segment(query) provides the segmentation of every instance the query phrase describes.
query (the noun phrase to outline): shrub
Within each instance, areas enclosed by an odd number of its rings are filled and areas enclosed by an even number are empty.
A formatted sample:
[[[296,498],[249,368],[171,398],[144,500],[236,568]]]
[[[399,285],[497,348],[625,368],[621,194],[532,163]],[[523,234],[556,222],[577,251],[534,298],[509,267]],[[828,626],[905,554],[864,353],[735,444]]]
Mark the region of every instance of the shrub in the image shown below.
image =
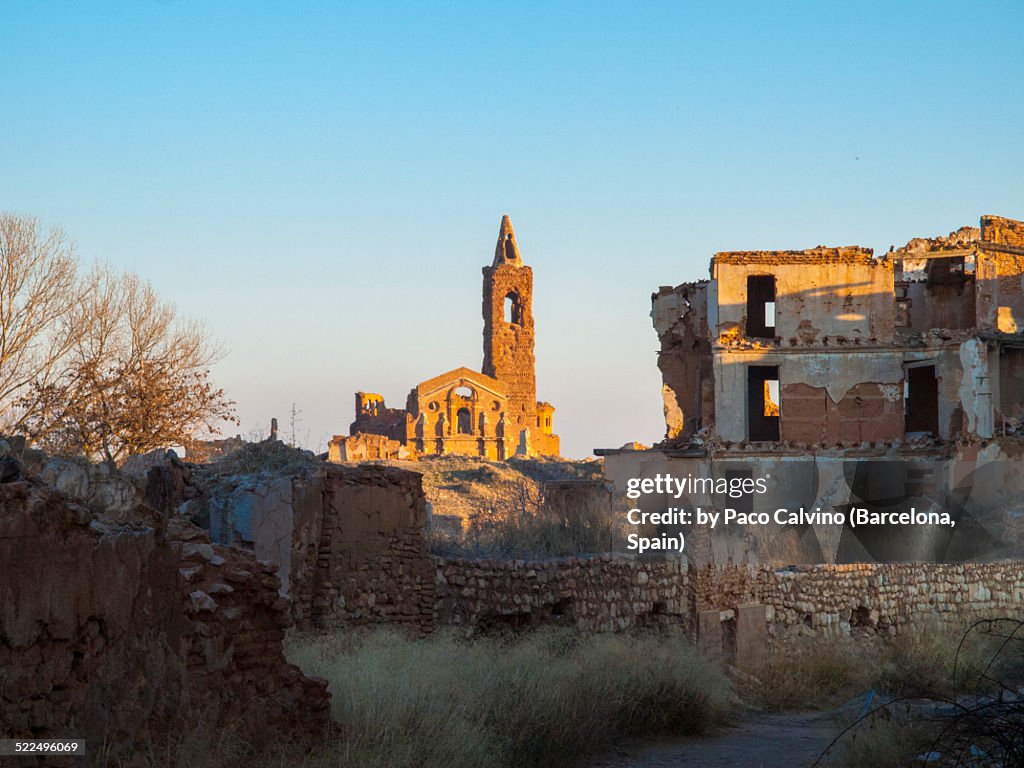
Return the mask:
[[[461,641],[448,633],[415,642],[387,632],[298,641],[289,655],[307,672],[328,678],[334,698],[334,717],[341,725],[340,748],[353,766],[463,766],[473,768],[559,764],[606,747],[616,739],[627,735],[697,734],[723,719],[730,703],[730,686],[723,674],[681,639],[603,635],[583,637],[568,631],[541,631],[512,641],[492,638]]]

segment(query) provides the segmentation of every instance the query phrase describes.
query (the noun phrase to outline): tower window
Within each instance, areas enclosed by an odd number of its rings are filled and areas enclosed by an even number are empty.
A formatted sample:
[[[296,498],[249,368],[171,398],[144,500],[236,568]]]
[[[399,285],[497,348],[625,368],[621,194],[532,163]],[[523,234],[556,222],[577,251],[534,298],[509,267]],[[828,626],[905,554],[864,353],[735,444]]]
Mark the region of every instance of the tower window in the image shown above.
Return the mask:
[[[513,292],[509,292],[505,297],[504,308],[504,322],[516,325],[522,325],[522,309],[520,299],[517,293]]]

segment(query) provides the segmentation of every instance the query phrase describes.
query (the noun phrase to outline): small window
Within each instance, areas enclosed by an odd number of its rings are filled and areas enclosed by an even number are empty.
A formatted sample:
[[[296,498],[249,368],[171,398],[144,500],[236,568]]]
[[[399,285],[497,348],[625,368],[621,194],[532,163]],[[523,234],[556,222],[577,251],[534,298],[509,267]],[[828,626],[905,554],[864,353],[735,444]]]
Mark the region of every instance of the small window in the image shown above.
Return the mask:
[[[516,256],[515,251],[515,245],[512,239],[511,233],[507,233],[503,244],[505,257],[507,261],[514,261]]]
[[[774,275],[749,275],[747,279],[747,309],[746,336],[754,338],[774,338],[776,334],[775,330],[776,322],[776,288]]]
[[[748,397],[747,408],[748,436],[751,441],[779,441],[780,435],[779,366],[748,366]]]
[[[907,368],[904,384],[905,410],[905,432],[923,432],[938,436],[939,413],[938,383],[935,364],[925,364]]]
[[[504,307],[504,322],[514,325],[522,325],[522,311],[520,297],[515,291],[508,293],[505,298]]]
[[[766,379],[764,383],[764,401],[763,416],[779,416],[779,383],[777,379]]]

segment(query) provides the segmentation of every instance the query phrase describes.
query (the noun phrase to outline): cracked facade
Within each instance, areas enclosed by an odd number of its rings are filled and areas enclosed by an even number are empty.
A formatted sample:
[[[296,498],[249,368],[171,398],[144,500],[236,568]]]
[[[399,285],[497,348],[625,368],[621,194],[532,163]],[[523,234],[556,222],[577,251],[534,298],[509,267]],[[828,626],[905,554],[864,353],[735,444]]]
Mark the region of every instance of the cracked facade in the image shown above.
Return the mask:
[[[727,507],[774,522],[776,511],[848,512],[854,507],[890,513],[947,512],[955,525],[857,524],[851,518],[726,526],[684,525],[688,562],[702,565],[897,562],[959,562],[1020,557],[1024,540],[1020,520],[1024,451],[1024,222],[986,215],[978,228],[965,227],[945,237],[914,240],[879,257],[861,247],[819,247],[807,250],[717,253],[712,260],[710,279],[661,289],[653,295],[652,319],[659,336],[666,437],[655,449],[595,449],[605,459],[605,473],[621,493],[629,479],[667,474],[708,478],[764,478],[768,491],[736,498],[705,491],[640,499],[643,511],[660,511],[668,505],[721,511]]]
[[[992,438],[1017,432],[1024,412],[1024,222],[986,215],[978,228],[965,227],[945,237],[917,239],[878,258],[864,247],[820,247],[799,251],[722,252],[712,258],[710,279],[661,289],[653,295],[652,318],[660,339],[659,366],[662,373],[667,446],[699,445],[709,440],[724,443],[775,443],[798,447],[845,447],[901,443],[924,444]]]
[[[410,393],[404,409],[388,408],[381,394],[358,391],[355,396],[356,417],[350,427],[350,436],[335,436],[328,447],[331,461],[408,458],[426,454],[458,454],[502,460],[511,456],[559,455],[559,439],[552,428],[554,406],[537,400],[534,351],[535,331],[532,307],[533,270],[523,262],[509,216],[502,217],[493,263],[483,268],[483,363],[481,372],[461,366],[417,384]]]

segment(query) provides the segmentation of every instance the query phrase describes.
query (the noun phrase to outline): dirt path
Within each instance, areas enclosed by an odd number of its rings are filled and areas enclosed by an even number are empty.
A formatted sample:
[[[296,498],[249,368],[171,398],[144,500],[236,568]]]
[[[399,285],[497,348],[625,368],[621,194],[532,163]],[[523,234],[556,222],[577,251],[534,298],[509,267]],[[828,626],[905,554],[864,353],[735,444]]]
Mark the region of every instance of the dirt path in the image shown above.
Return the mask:
[[[736,725],[699,738],[633,742],[621,746],[615,755],[606,756],[591,764],[590,768],[805,768],[813,763],[850,719],[848,709],[821,712],[774,714],[751,714]]]

